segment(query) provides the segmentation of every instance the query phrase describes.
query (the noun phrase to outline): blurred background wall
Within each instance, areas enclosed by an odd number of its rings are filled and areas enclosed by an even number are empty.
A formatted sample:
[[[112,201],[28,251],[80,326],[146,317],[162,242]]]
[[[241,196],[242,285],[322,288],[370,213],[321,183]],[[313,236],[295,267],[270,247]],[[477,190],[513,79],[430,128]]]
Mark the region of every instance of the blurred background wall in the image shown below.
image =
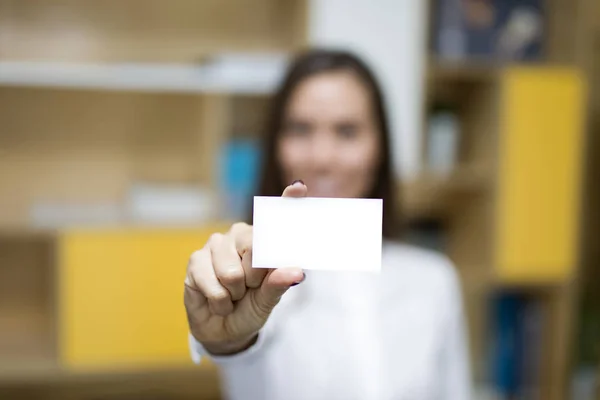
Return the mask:
[[[209,234],[244,216],[254,189],[265,111],[290,55],[310,45],[336,45],[359,52],[373,66],[383,84],[392,121],[401,212],[410,220],[409,240],[448,254],[456,264],[463,282],[477,399],[598,399],[600,345],[600,196],[597,183],[600,175],[600,6],[593,0],[159,0],[0,0],[0,398],[79,399],[219,399],[218,374],[209,362],[194,367],[188,357],[186,321],[180,295],[188,255],[204,243]]]
[[[389,109],[394,111],[390,113],[391,124],[394,134],[393,148],[398,176],[407,179],[414,178],[420,169],[420,154],[421,148],[420,133],[422,128],[423,88],[422,82],[425,74],[427,18],[427,2],[415,0],[396,1],[391,0],[374,3],[364,0],[346,1],[342,0],[314,1],[309,4],[309,15],[308,34],[309,42],[315,45],[328,45],[348,48],[362,55],[372,64],[379,78],[385,85],[385,94]],[[390,51],[391,42],[383,38],[394,38],[393,45],[394,51]]]

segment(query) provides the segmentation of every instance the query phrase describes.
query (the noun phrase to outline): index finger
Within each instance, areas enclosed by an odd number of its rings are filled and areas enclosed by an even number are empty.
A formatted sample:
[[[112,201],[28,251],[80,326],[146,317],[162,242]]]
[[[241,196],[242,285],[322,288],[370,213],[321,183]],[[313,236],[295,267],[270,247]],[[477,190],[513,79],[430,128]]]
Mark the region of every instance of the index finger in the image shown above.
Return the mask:
[[[252,226],[242,223],[237,223],[232,226],[230,233],[234,239],[237,252],[242,261],[242,265],[245,276],[245,283],[248,288],[257,288],[261,286],[262,282],[268,271],[263,268],[252,268],[252,247],[253,241]]]
[[[228,233],[230,235],[234,238],[235,244],[236,249],[241,259],[246,252],[250,251],[252,247],[252,226],[242,222],[240,222],[232,225]]]

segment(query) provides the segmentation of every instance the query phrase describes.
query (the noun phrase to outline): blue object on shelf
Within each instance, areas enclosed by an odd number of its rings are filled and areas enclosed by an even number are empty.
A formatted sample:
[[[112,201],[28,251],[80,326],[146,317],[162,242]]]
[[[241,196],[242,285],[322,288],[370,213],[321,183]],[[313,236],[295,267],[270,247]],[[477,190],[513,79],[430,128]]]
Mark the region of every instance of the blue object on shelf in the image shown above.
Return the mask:
[[[434,41],[434,48],[438,57],[443,60],[463,60],[480,59],[514,61],[519,60],[537,60],[542,57],[542,53],[545,22],[545,13],[544,2],[540,0],[436,0],[435,4]]]
[[[495,345],[493,349],[492,364],[492,368],[493,372],[492,377],[494,384],[499,393],[506,397],[514,396],[517,392],[519,387],[519,375],[520,357],[522,354],[520,346],[520,325],[521,323],[520,312],[523,306],[523,299],[518,294],[512,293],[499,293],[493,304],[493,314],[495,334]]]
[[[257,140],[243,139],[234,139],[224,145],[218,158],[219,164],[218,170],[219,174],[218,180],[221,193],[224,197],[225,205],[225,217],[230,218],[242,219],[246,216],[258,183],[258,176],[260,165],[260,144]]]

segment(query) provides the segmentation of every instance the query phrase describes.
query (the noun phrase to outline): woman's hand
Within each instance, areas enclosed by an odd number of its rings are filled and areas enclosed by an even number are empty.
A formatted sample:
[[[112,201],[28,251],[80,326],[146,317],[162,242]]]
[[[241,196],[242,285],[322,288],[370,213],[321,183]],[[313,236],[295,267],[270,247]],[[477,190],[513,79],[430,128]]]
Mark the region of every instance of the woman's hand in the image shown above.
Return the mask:
[[[191,334],[211,353],[216,355],[233,354],[244,350],[253,344],[259,331],[263,327],[272,311],[289,287],[302,281],[305,275],[301,269],[293,268],[276,269],[252,268],[252,226],[242,223],[235,223],[226,234],[214,233],[202,249],[193,253],[188,264],[184,298]],[[283,193],[284,197],[306,197],[307,188],[300,181],[287,187]]]

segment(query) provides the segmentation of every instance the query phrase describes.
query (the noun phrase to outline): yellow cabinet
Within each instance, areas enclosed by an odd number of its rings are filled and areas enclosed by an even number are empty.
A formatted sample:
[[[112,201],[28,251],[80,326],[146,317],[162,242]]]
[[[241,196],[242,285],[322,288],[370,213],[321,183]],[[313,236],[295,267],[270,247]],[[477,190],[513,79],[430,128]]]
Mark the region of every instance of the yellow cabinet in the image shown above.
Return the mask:
[[[183,283],[189,255],[204,244],[212,232],[223,231],[223,226],[214,226],[196,230],[74,230],[60,235],[59,242],[59,348],[60,362],[69,369],[81,371],[133,369],[191,365],[187,343],[187,325],[183,302]]]
[[[506,283],[557,283],[569,278],[573,272],[577,262],[578,227],[582,162],[583,121],[585,97],[585,84],[576,70],[565,68],[549,68],[521,67],[507,69],[501,80],[502,98],[500,110],[499,177],[496,229],[495,264],[498,278]]]

